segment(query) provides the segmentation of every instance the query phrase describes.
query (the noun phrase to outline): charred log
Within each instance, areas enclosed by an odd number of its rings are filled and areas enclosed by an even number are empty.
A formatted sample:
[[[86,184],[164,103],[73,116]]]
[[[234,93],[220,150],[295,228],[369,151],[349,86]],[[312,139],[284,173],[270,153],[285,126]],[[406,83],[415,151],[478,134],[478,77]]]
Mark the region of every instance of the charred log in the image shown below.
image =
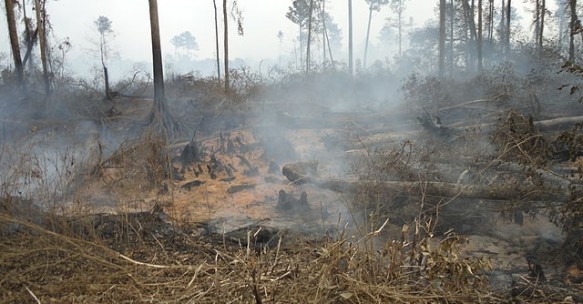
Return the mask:
[[[206,183],[204,182],[206,181],[194,180],[189,182],[188,182],[181,186],[181,188],[185,189],[189,191],[194,187],[198,187]]]
[[[282,168],[282,174],[291,182],[297,184],[303,184],[311,182],[317,177],[318,173],[318,162],[315,161],[311,162],[299,162],[287,164]]]
[[[204,161],[204,154],[202,144],[196,141],[196,132],[195,132],[190,142],[185,146],[180,155],[179,160],[182,164],[184,166],[192,164],[196,162]]]
[[[277,209],[284,211],[291,211],[302,212],[310,210],[310,207],[308,203],[307,194],[305,191],[301,193],[299,199],[295,198],[292,194],[287,193],[283,190],[279,190],[278,196]]]
[[[236,185],[232,186],[227,189],[227,193],[231,194],[247,190],[251,190],[255,188],[257,186],[254,184],[242,184],[240,185]]]

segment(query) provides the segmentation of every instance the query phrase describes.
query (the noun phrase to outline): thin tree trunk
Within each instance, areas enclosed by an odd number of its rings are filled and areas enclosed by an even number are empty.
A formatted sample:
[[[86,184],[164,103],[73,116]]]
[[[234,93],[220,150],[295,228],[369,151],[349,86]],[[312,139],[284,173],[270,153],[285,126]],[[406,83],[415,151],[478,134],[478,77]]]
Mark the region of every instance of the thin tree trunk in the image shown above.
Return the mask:
[[[326,39],[328,46],[328,50],[331,63],[333,69],[334,67],[335,69],[335,64],[334,59],[330,45],[330,43],[328,33],[326,29],[325,32]]]
[[[47,46],[45,26],[46,19],[46,14],[44,10],[40,4],[40,0],[35,0],[35,5],[37,24],[37,28],[39,40],[41,60],[43,72],[43,76],[46,98],[50,95],[51,91],[50,74],[49,76],[47,57]]]
[[[33,47],[37,40],[37,37],[38,29],[33,32],[29,34],[25,34],[31,38],[26,38],[26,51],[24,56],[22,60],[23,64],[23,69],[29,63],[30,55],[31,57]]]
[[[349,51],[349,72],[352,77],[353,73],[353,30],[352,9],[352,0],[348,0],[349,30],[349,45],[348,43]]]
[[[25,40],[27,48],[25,55],[23,59],[23,69],[26,69],[27,65],[29,62],[30,56],[32,52],[32,49],[36,41],[36,31],[33,32],[31,28],[31,24],[28,22],[29,18],[27,14],[26,1],[21,2],[23,17],[23,21],[25,29]],[[30,60],[29,71],[32,64],[32,60]]]
[[[14,63],[17,80],[18,85],[21,90],[24,90],[24,79],[23,66],[20,51],[19,41],[18,37],[15,17],[14,10],[14,4],[13,0],[5,0],[6,15],[8,26],[11,47]]]
[[[363,60],[363,69],[365,69],[367,65],[367,56],[368,48],[370,33],[371,20],[372,18],[373,6],[372,1],[369,8],[369,15],[368,20],[367,33],[365,43],[365,50]]]
[[[482,0],[478,0],[478,26],[477,45],[478,67],[478,71],[482,73],[483,67],[483,38],[482,17]]]
[[[511,12],[511,0],[507,0],[507,4],[506,17],[507,17],[506,22],[506,37],[505,35],[506,41],[506,51],[507,57],[510,53],[510,49],[511,29],[511,17],[512,19]]]
[[[105,87],[105,91],[106,99],[110,100],[112,99],[110,86],[109,83],[109,76],[108,69],[104,64],[103,66],[104,77]]]
[[[307,49],[306,52],[306,74],[310,74],[310,57],[311,53],[310,49],[311,43],[312,21],[313,5],[313,0],[310,0],[309,10],[308,27]]]
[[[104,75],[105,95],[105,96],[107,100],[111,100],[111,93],[109,83],[109,78],[108,69],[106,65],[104,54],[105,50],[105,40],[104,33],[101,34],[100,45],[100,51],[102,67]]]
[[[493,40],[494,42],[494,10],[495,12],[494,4],[494,0],[490,0],[490,3],[488,9],[488,42],[492,43]],[[501,37],[500,41],[504,41],[504,24],[500,29],[500,33]],[[504,19],[504,0],[502,0],[502,5],[500,9],[502,19]]]
[[[540,14],[540,21],[538,37],[538,43],[539,55],[542,55],[543,49],[544,26],[546,11],[546,7],[545,0],[541,0],[540,5],[540,11],[539,16]]]
[[[324,65],[326,64],[326,59],[327,61],[326,54],[326,49],[327,51],[326,45],[327,41],[326,36],[327,38],[326,22],[325,17],[326,19],[325,12],[325,6],[326,0],[323,0],[322,2],[321,19],[323,28],[322,33],[323,56],[323,58],[322,56]]]
[[[304,36],[303,29],[301,21],[300,21],[298,25],[299,33],[299,51],[300,55],[299,60],[300,61],[299,64],[296,62],[297,67],[298,65],[303,71],[304,65],[304,40]]]
[[[506,47],[506,39],[507,35],[506,28],[506,19],[507,17],[506,4],[505,0],[501,0],[500,17],[500,23],[499,28],[500,26],[500,40],[502,45],[505,50]]]
[[[440,22],[439,31],[438,64],[438,70],[440,76],[444,76],[445,53],[445,7],[446,3],[445,0],[440,0],[439,11],[439,18]]]
[[[577,21],[576,4],[577,6],[576,0],[570,0],[569,4],[570,10],[570,20],[569,41],[569,60],[571,63],[575,63],[575,53],[574,42],[575,26]]]
[[[214,10],[215,30],[215,34],[216,54],[217,74],[217,78],[220,83],[221,76],[220,67],[220,56],[218,30],[218,22],[217,11],[216,0],[213,0]]]
[[[401,62],[402,54],[402,24],[403,4],[403,0],[398,0],[398,48],[398,54],[399,62]]]
[[[166,115],[165,102],[164,84],[163,69],[161,49],[160,34],[158,13],[157,0],[149,0],[150,19],[153,61],[154,83],[154,92],[153,119],[160,119],[164,122],[164,116]]]
[[[229,61],[228,50],[228,23],[227,4],[227,0],[223,0],[223,12],[224,34],[224,63],[225,85],[225,92],[229,92],[230,91],[229,70],[229,66],[228,59]]]
[[[450,0],[449,10],[450,8],[449,21],[450,40],[449,47],[449,73],[450,77],[453,77],[454,57],[454,23],[455,13],[454,4],[454,0]]]
[[[540,0],[535,0],[534,20],[534,27],[535,25],[534,34],[534,40],[533,38],[538,53],[538,45],[540,29]]]

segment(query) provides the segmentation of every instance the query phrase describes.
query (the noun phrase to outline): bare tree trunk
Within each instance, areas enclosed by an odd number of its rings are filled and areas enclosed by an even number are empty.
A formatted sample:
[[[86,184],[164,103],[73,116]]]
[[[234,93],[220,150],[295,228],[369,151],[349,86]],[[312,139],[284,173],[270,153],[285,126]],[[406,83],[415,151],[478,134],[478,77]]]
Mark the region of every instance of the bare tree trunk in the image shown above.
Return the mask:
[[[438,61],[438,69],[440,77],[444,76],[445,54],[445,8],[446,4],[445,0],[440,0],[439,11],[439,34]]]
[[[403,1],[405,0],[398,0],[398,45],[398,54],[399,62],[401,61],[402,53],[402,25],[403,5]]]
[[[493,41],[494,17],[494,0],[489,0],[488,13],[488,41],[491,43]]]
[[[449,10],[450,8],[449,21],[450,40],[449,47],[449,74],[451,78],[453,76],[454,58],[454,21],[455,15],[454,0],[450,0]]]
[[[353,33],[352,6],[352,0],[348,0],[349,30],[349,46],[348,44],[349,50],[349,61],[348,66],[349,64],[349,72],[352,77],[353,73]]]
[[[539,12],[540,20],[538,38],[538,43],[539,55],[542,55],[543,49],[544,26],[546,11],[546,7],[545,0],[540,0],[540,14]]]
[[[30,56],[32,52],[33,47],[36,42],[36,32],[31,29],[32,24],[28,21],[30,20],[27,14],[26,1],[21,1],[21,5],[23,16],[23,21],[25,29],[24,34],[25,32],[25,37],[24,41],[26,42],[27,49],[24,56],[23,61],[23,69],[26,69],[26,67],[29,62]],[[30,59],[29,70],[32,63]]]
[[[217,74],[217,78],[220,83],[221,76],[220,69],[220,56],[218,30],[218,22],[217,11],[216,0],[213,0],[214,10],[215,30],[215,34],[216,54]]]
[[[325,17],[326,19],[325,12],[325,6],[326,0],[322,1],[321,17],[322,27],[323,25],[322,32],[322,38],[323,52],[323,56],[322,58],[324,66],[326,63],[326,51],[327,35],[326,22]]]
[[[370,29],[372,16],[373,8],[373,2],[371,2],[369,9],[369,15],[368,20],[367,33],[365,43],[365,50],[363,60],[363,69],[365,69],[367,65],[367,60],[368,46],[370,34]]]
[[[473,11],[467,0],[462,0],[462,5],[464,10],[465,18],[470,30],[470,39],[471,43],[469,43],[467,51],[468,51],[470,62],[466,67],[473,70],[477,49],[477,35],[476,24],[475,24]]]
[[[483,67],[483,38],[482,17],[482,0],[478,0],[478,26],[477,41],[477,45],[478,67],[478,71],[482,73]]]
[[[308,27],[307,49],[306,54],[306,74],[310,74],[310,57],[311,53],[310,49],[311,43],[312,23],[313,4],[313,0],[310,0],[309,10]]]
[[[333,69],[335,68],[335,64],[333,54],[330,45],[329,37],[326,29],[325,31],[325,35],[326,41],[328,45],[328,51],[331,63]]]
[[[302,71],[303,70],[304,64],[304,37],[303,28],[301,22],[298,25],[299,33],[298,38],[299,36],[299,54],[300,52],[299,64],[296,63],[296,65],[301,67]]]
[[[46,98],[50,95],[51,91],[50,74],[49,76],[47,57],[47,45],[45,25],[46,23],[46,14],[44,8],[40,4],[40,0],[35,0],[35,5],[37,24],[37,28],[39,40],[41,60],[43,72],[43,76]]]
[[[110,100],[112,99],[111,88],[110,90],[109,80],[109,76],[108,69],[104,64],[103,67],[104,77],[105,87],[105,91],[106,99]]]
[[[24,77],[23,66],[20,51],[19,41],[18,37],[15,17],[14,10],[14,4],[13,0],[5,0],[6,15],[8,26],[10,40],[15,69],[17,80],[18,85],[21,90],[24,90]]]
[[[508,57],[510,53],[510,48],[511,28],[511,17],[512,19],[511,12],[511,0],[507,0],[506,19],[506,36],[505,34],[506,42],[505,40],[506,48],[506,53]]]
[[[152,112],[152,121],[157,121],[162,122],[162,126],[168,131],[172,131],[171,123],[167,118],[166,105],[164,89],[164,84],[163,69],[160,38],[159,20],[158,15],[157,0],[149,0],[150,20],[152,47],[154,82],[154,102]]]
[[[575,63],[575,51],[574,44],[575,26],[577,22],[577,15],[576,11],[577,1],[575,0],[570,0],[569,4],[570,12],[570,20],[569,41],[569,60],[571,63]]]
[[[538,44],[540,29],[540,0],[533,0],[535,1],[534,20],[534,40],[533,38],[538,53]]]
[[[111,92],[109,84],[109,78],[108,69],[106,65],[104,56],[105,48],[104,50],[105,44],[105,38],[103,32],[101,35],[100,47],[100,51],[102,67],[104,75],[105,95],[105,96],[107,100],[111,100]]]
[[[507,13],[506,8],[506,4],[505,0],[501,0],[500,15],[500,22],[499,26],[500,30],[500,41],[502,46],[505,51],[506,49],[506,37],[507,39],[506,23]]]
[[[225,92],[229,92],[230,91],[229,70],[229,66],[228,62],[229,58],[228,53],[228,23],[227,4],[227,0],[223,0],[223,12],[224,34],[224,63],[225,85]]]

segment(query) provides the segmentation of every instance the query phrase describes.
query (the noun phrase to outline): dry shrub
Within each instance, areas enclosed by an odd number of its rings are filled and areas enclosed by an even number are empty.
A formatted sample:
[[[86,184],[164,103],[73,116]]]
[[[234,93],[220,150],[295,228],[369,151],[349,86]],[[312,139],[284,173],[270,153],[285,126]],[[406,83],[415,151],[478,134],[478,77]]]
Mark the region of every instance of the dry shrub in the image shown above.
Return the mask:
[[[508,161],[513,161],[521,164],[539,167],[545,164],[551,157],[552,150],[548,142],[543,135],[535,128],[532,116],[525,116],[515,111],[511,110],[499,122],[496,130],[492,136],[492,141],[498,148],[497,154],[499,158]]]

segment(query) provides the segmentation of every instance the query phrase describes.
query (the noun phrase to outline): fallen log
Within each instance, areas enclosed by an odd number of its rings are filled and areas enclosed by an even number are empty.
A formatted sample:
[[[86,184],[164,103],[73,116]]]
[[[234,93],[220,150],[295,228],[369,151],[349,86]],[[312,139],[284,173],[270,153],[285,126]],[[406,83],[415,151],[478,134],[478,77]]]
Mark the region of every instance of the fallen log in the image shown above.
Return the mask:
[[[352,125],[361,126],[364,128],[374,125],[394,125],[395,122],[401,122],[405,119],[413,119],[412,115],[408,112],[400,111],[393,111],[389,112],[319,112],[312,115],[294,115],[287,112],[278,112],[276,118],[278,122],[284,124],[287,128],[302,129],[315,129],[332,128],[337,129]]]
[[[383,192],[405,192],[411,195],[417,196],[424,195],[480,199],[495,200],[511,200],[515,199],[539,201],[552,201],[565,202],[570,196],[570,190],[560,188],[556,190],[542,189],[532,186],[506,185],[469,185],[439,182],[417,182],[395,181],[356,181],[334,180],[313,181],[316,186],[341,193],[351,193],[362,187],[369,187],[372,189],[378,189]]]
[[[391,131],[373,134],[358,141],[361,146],[368,147],[390,142],[418,137],[428,131],[416,129],[418,130],[402,131],[395,132]],[[534,121],[533,124],[539,131],[544,132],[563,130],[570,128],[579,123],[583,123],[583,116],[571,116],[538,121]],[[457,134],[462,134],[466,131],[471,131],[477,134],[476,135],[488,133],[498,124],[496,123],[485,123],[480,124],[450,127],[442,127],[453,131]]]

